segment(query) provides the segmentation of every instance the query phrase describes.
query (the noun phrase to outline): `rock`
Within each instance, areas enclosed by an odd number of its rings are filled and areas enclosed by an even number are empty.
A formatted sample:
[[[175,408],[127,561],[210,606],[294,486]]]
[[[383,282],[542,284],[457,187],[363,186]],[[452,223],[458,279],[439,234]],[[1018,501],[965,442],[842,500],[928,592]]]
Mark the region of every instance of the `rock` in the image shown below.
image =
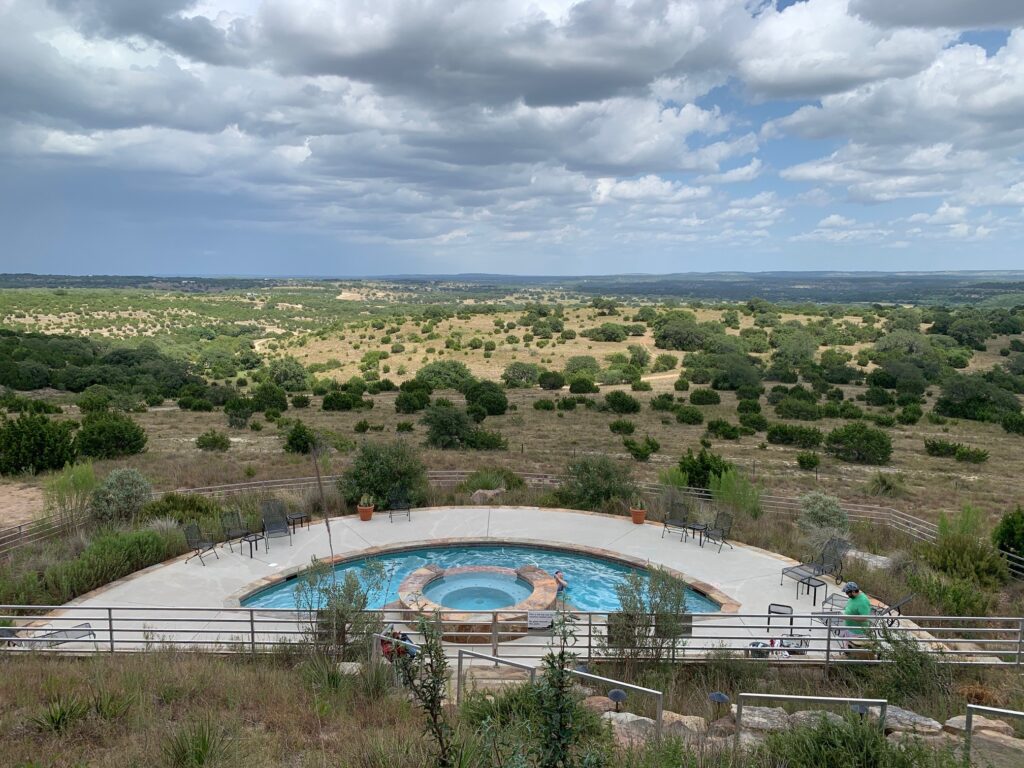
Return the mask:
[[[656,726],[653,719],[626,712],[605,712],[601,718],[610,722],[616,741],[621,745],[625,746],[645,743],[654,736]]]
[[[598,713],[612,712],[616,709],[614,701],[605,696],[588,696],[582,702],[583,706]]]
[[[702,745],[705,757],[712,754],[724,755],[731,754],[735,741],[733,736],[709,736],[704,739]],[[763,733],[744,731],[739,736],[739,747],[741,751],[752,751],[762,744],[765,737]]]
[[[936,735],[942,732],[942,726],[938,721],[895,706],[888,705],[885,723],[885,730],[887,734],[893,732],[907,732],[922,735]],[[878,718],[879,708],[873,706],[869,711],[870,716],[873,720]]]
[[[851,549],[846,552],[846,557],[859,560],[871,568],[881,570],[886,570],[893,566],[893,562],[892,558],[885,556]]]
[[[491,502],[500,495],[504,493],[504,489],[479,489],[471,495],[470,500],[475,504],[487,504]]]
[[[824,710],[806,710],[796,712],[790,715],[790,720],[792,727],[812,727],[818,724],[822,719],[827,720],[835,724],[840,725],[844,722],[843,718],[835,712]]]
[[[974,733],[972,737],[972,750],[971,755],[973,764],[991,766],[995,768],[1019,768],[1024,762],[1024,739],[1013,738],[994,731],[983,731]]]
[[[910,744],[920,744],[932,750],[958,749],[962,744],[962,740],[948,733],[941,732],[937,735],[920,735],[907,732],[892,732],[886,737],[889,742],[900,747]]]
[[[361,662],[338,662],[337,667],[340,674],[347,675],[359,675],[363,666]]]
[[[779,707],[767,707],[747,706],[743,709],[742,730],[764,731],[769,732],[787,730],[790,726],[789,714]],[[737,706],[733,704],[730,710],[735,721]]]
[[[736,728],[734,718],[730,715],[718,719],[710,723],[707,730],[708,734],[717,737],[725,737],[730,736],[735,733]]]
[[[686,740],[695,740],[707,733],[708,727],[707,721],[703,717],[684,715],[669,711],[663,711],[663,732],[666,736],[671,735]]]
[[[973,715],[972,733],[977,733],[982,731],[998,733],[1007,736],[1013,737],[1015,733],[1013,727],[1005,721],[987,718],[979,715]],[[949,733],[962,734],[966,729],[966,715],[959,715],[950,718],[943,724],[943,730]]]

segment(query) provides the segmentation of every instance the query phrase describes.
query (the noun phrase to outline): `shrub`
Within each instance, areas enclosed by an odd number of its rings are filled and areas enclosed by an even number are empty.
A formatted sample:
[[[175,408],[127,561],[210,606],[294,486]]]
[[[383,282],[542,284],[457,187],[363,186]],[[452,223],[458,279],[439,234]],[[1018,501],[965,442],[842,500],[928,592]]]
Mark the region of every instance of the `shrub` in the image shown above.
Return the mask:
[[[143,506],[140,517],[146,520],[172,520],[179,524],[195,522],[207,530],[219,529],[221,524],[219,517],[222,507],[215,499],[195,494],[180,494],[172,492],[165,494],[158,499],[150,501]]]
[[[317,437],[313,430],[301,421],[296,420],[292,425],[287,433],[284,446],[284,450],[289,453],[308,454],[312,452],[317,442]]]
[[[411,391],[400,391],[396,397],[395,402],[395,409],[397,413],[404,414],[412,414],[424,409],[430,404],[430,392],[425,389],[415,389]]]
[[[390,443],[365,443],[360,446],[348,469],[339,482],[339,489],[348,504],[354,504],[365,494],[369,494],[380,504],[385,504],[392,494],[399,491],[404,492],[412,505],[420,505],[427,499],[427,484],[425,468],[415,449],[404,442],[398,441]]]
[[[750,413],[760,414],[762,409],[759,401],[755,399],[740,399],[737,404],[737,411],[739,414]]]
[[[548,398],[541,398],[533,402],[533,409],[538,410],[551,411],[555,410],[555,402]]]
[[[738,513],[745,514],[755,519],[759,518],[762,512],[760,501],[760,490],[745,477],[739,474],[735,468],[729,468],[719,474],[709,476],[708,488],[716,502]]]
[[[489,450],[507,450],[507,440],[499,433],[495,431],[489,431],[481,429],[476,429],[471,436],[470,442],[468,447],[478,450],[484,451]]]
[[[464,481],[457,487],[460,491],[470,493],[480,490],[504,489],[508,491],[520,490],[526,487],[525,480],[514,472],[506,468],[498,467],[487,467],[476,470]]]
[[[673,387],[675,391],[680,391],[680,392],[689,390],[689,381],[682,376],[674,382]]]
[[[923,411],[920,405],[916,404],[909,404],[902,407],[896,417],[897,421],[901,424],[906,425],[913,425],[918,423],[923,415]]]
[[[590,394],[599,392],[599,388],[592,379],[584,376],[578,376],[570,380],[569,389],[570,393],[575,394]]]
[[[1011,413],[1004,416],[1001,423],[1004,430],[1009,433],[1014,434],[1024,435],[1024,414],[1018,413]]]
[[[560,504],[572,508],[595,510],[605,509],[614,504],[625,502],[635,494],[635,486],[631,480],[628,468],[603,456],[581,458],[569,463],[564,481],[554,494]]]
[[[357,433],[364,434],[370,430],[370,425],[368,421],[364,419],[359,421],[353,426],[353,430]]]
[[[502,415],[506,412],[508,405],[508,400],[502,388],[496,382],[484,381],[471,384],[465,392],[466,401],[468,405],[475,405],[484,409],[487,415]]]
[[[763,414],[757,413],[741,413],[739,416],[739,422],[742,427],[758,432],[767,430],[769,425],[767,418]]]
[[[446,389],[453,389],[464,393],[476,380],[466,365],[460,361],[452,360],[438,360],[425,365],[416,373],[415,380],[428,385],[431,390]]]
[[[668,372],[676,368],[678,364],[678,356],[663,353],[656,356],[651,368],[652,373]]]
[[[949,577],[931,570],[922,568],[907,573],[907,585],[916,593],[930,603],[939,606],[942,614],[953,616],[986,616],[992,613],[994,602],[992,593],[978,588],[977,583],[972,580]]]
[[[356,407],[356,402],[360,399],[359,396],[353,396],[350,392],[341,390],[334,390],[324,396],[322,404],[322,410],[327,411],[350,411]]]
[[[414,426],[412,422],[406,421],[402,421],[397,423],[395,428],[397,433],[409,433],[414,431]]]
[[[23,413],[15,420],[0,419],[0,474],[8,475],[26,472],[36,473],[60,469],[75,460],[77,452],[73,435],[75,424],[70,421],[55,421],[42,414]]]
[[[984,449],[965,446],[959,446],[954,455],[955,461],[978,464],[983,463],[989,459],[989,452]]]
[[[821,445],[824,439],[823,433],[818,428],[781,424],[773,424],[768,427],[766,437],[768,442],[773,444],[792,445],[806,449],[816,448]]]
[[[796,457],[798,466],[804,470],[809,471],[817,469],[820,465],[820,457],[816,452],[810,451],[800,451]]]
[[[925,438],[924,441],[925,450],[928,455],[942,457],[954,457],[959,449],[964,447],[961,443],[953,442],[941,439],[935,439]]]
[[[623,437],[623,445],[633,458],[638,461],[647,461],[652,454],[660,450],[660,443],[653,438],[647,435],[640,442],[628,437]]]
[[[77,450],[80,455],[103,459],[113,458],[141,453],[145,448],[148,439],[143,428],[128,416],[115,410],[106,412],[95,412],[87,414],[75,439]]]
[[[541,371],[539,366],[530,363],[518,362],[513,362],[508,365],[500,376],[508,388],[528,388],[537,385]]]
[[[717,438],[730,440],[739,439],[740,435],[740,431],[737,426],[722,419],[714,419],[708,422],[706,429],[708,434]]]
[[[990,588],[1005,584],[1009,578],[1007,563],[990,541],[982,538],[982,521],[980,511],[970,506],[964,506],[958,515],[951,519],[946,514],[940,514],[937,540],[925,546],[923,550],[926,562],[932,567],[952,578],[970,580],[983,587]]]
[[[641,409],[641,405],[640,401],[633,397],[622,391],[613,391],[605,395],[605,403],[612,412],[619,414],[639,413]]]
[[[311,401],[309,396],[304,394],[297,394],[292,396],[291,401],[292,407],[300,409],[309,407]]]
[[[201,450],[207,451],[226,452],[230,447],[230,440],[227,434],[218,431],[214,429],[210,429],[197,437],[195,441],[196,446]]]
[[[776,413],[780,418],[803,420],[817,420],[821,418],[819,406],[815,403],[803,399],[787,396],[777,403],[775,407]]]
[[[880,496],[894,498],[904,495],[906,492],[905,482],[902,474],[898,473],[878,471],[873,474],[867,485],[866,490],[867,494],[871,496]]]
[[[630,435],[634,433],[635,429],[635,425],[632,421],[625,419],[617,419],[609,423],[609,428],[613,433],[623,435]]]
[[[564,397],[558,399],[556,402],[556,408],[560,411],[570,411],[575,410],[579,400],[575,397]],[[584,397],[585,402],[588,402]]]
[[[713,405],[720,404],[721,398],[718,392],[711,389],[699,388],[692,391],[689,398],[691,404],[696,405]]]
[[[479,429],[466,412],[450,406],[434,405],[425,412],[422,422],[428,427],[427,443],[433,447],[444,449],[458,449],[471,448],[479,450],[497,450],[506,448],[506,442],[500,434]]]
[[[251,397],[257,411],[276,410],[283,413],[288,407],[287,394],[283,388],[271,382],[267,381],[262,383],[255,388]]]
[[[814,550],[818,550],[828,540],[834,538],[845,538],[849,532],[849,519],[838,498],[814,490],[800,497],[801,512],[797,524],[807,544]]]
[[[826,437],[826,451],[842,460],[855,463],[882,465],[889,461],[892,453],[892,440],[886,433],[861,422],[854,422],[832,430]]]
[[[733,469],[733,465],[720,456],[702,448],[698,454],[694,455],[691,449],[687,449],[687,454],[680,458],[679,470],[686,475],[691,486],[698,488],[708,488],[711,477]]]
[[[1003,515],[993,532],[992,537],[994,544],[1000,549],[1020,557],[1024,557],[1024,510],[1019,503],[1014,510]]]
[[[566,380],[564,375],[556,371],[544,371],[538,378],[538,382],[541,388],[548,390],[560,390],[565,386]]]
[[[634,380],[631,384],[631,391],[652,391],[653,387],[649,382],[637,380]]]
[[[655,411],[671,411],[675,407],[674,396],[670,393],[661,393],[651,398],[650,403],[650,408]]]
[[[703,423],[704,417],[703,412],[695,406],[685,405],[679,405],[674,409],[677,422],[690,425],[698,425]]]
[[[133,522],[150,499],[152,492],[152,487],[146,478],[137,470],[129,468],[119,468],[111,471],[100,486],[94,491],[90,503],[90,514],[97,522]]]
[[[227,417],[229,426],[233,428],[240,429],[245,428],[250,418],[258,409],[253,399],[246,397],[232,397],[224,404],[224,412]]]
[[[890,405],[894,402],[890,393],[885,389],[876,386],[872,386],[867,389],[864,394],[864,399],[867,404],[878,407]]]
[[[1020,413],[1021,405],[1015,395],[986,380],[981,374],[964,375],[958,374],[948,378],[934,407],[936,413],[950,417],[984,421],[1001,422],[1007,415]]]

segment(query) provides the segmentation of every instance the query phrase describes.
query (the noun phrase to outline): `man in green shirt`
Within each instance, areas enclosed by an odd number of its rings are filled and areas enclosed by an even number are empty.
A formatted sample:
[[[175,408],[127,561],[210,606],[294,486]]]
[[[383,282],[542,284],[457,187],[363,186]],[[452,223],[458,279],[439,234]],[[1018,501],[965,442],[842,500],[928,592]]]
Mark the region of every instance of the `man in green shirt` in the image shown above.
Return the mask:
[[[844,617],[845,633],[853,639],[863,638],[872,613],[872,608],[867,596],[861,591],[856,583],[851,581],[844,584],[843,591],[848,598],[843,610]]]

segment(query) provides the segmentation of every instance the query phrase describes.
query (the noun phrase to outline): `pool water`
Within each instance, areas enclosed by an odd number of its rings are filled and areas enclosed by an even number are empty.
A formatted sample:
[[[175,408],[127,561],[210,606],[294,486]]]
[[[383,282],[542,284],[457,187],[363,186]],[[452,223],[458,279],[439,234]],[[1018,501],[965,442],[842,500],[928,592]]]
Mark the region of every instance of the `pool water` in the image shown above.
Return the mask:
[[[533,591],[532,585],[518,578],[507,575],[488,573],[478,574],[457,574],[436,579],[428,584],[422,592],[427,599],[446,607],[468,611],[501,609],[512,606],[526,599]]]
[[[533,565],[552,574],[559,569],[564,573],[570,585],[563,595],[572,608],[584,611],[617,611],[620,607],[615,588],[631,571],[638,571],[643,576],[646,572],[614,561],[568,551],[520,546],[479,546],[454,545],[445,547],[428,547],[380,555],[372,559],[384,566],[385,572],[383,583],[366,585],[371,588],[369,608],[380,608],[398,600],[398,586],[412,571],[431,563],[443,569],[471,566],[497,566],[515,569],[525,565]],[[242,601],[243,607],[274,608],[296,608],[295,580],[289,580],[256,592]],[[687,590],[686,609],[693,613],[711,613],[721,609],[718,603],[693,590]],[[360,571],[365,560],[353,560],[335,566],[339,575],[349,570]]]

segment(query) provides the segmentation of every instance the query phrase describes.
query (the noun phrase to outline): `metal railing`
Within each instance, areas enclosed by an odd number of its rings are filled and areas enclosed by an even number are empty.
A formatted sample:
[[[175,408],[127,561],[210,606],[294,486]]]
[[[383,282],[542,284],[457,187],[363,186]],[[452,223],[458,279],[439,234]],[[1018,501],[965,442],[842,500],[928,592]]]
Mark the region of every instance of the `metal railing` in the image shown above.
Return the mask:
[[[846,647],[850,638],[840,637],[839,614],[808,613],[782,617],[768,614],[686,614],[666,623],[664,617],[601,612],[572,612],[575,641],[574,652],[585,662],[626,659],[697,663],[726,653],[744,662],[824,666],[885,664],[874,653],[878,645],[904,638],[943,664],[1008,668],[1020,672],[1024,658],[1024,617],[902,617],[898,626],[887,627],[888,618],[870,619],[873,635],[859,648]],[[7,606],[0,606],[0,623],[10,622],[15,626],[0,628],[0,650],[16,653],[30,650],[73,653],[126,652],[173,648],[230,653],[255,653],[315,642],[318,625],[316,612],[284,609],[204,607],[78,606]],[[473,651],[490,650],[492,656],[534,664],[553,647],[551,629],[531,629],[527,612],[499,611],[443,612],[438,616],[447,650],[454,658],[460,648]],[[384,624],[402,625],[415,643],[418,612],[410,609],[387,609],[375,612]],[[94,635],[88,640],[64,640],[53,635],[87,625]]]
[[[963,760],[965,766],[970,766],[970,757],[972,746],[972,740],[973,718],[975,713],[983,713],[1024,719],[1024,711],[1004,709],[984,706],[980,705],[968,704],[966,712],[964,735]]]
[[[734,740],[734,750],[738,749],[740,736],[742,728],[742,715],[745,701],[755,699],[794,702],[841,703],[864,705],[868,707],[876,706],[880,708],[878,720],[879,727],[884,733],[884,725],[887,712],[887,700],[879,699],[844,697],[820,697],[799,695],[752,693],[740,693],[737,697]]]

